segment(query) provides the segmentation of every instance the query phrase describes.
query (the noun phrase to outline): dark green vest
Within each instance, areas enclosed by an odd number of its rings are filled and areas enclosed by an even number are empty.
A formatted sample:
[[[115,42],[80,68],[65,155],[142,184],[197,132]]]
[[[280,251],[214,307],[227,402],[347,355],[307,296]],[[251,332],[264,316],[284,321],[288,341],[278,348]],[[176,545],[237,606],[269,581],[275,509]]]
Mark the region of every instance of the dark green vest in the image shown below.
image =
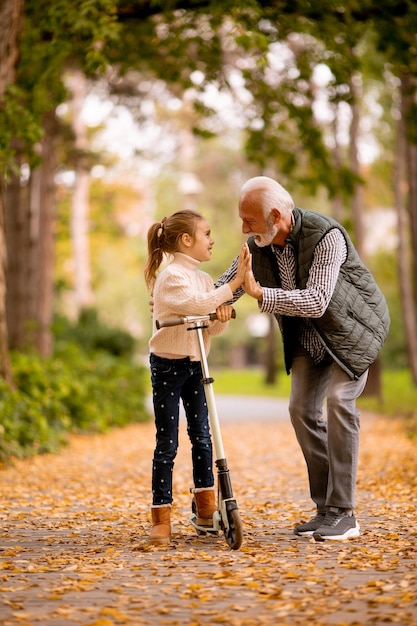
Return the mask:
[[[376,358],[387,336],[390,324],[389,311],[384,297],[370,272],[361,261],[345,229],[333,219],[310,211],[296,208],[294,212],[295,223],[288,240],[295,250],[296,266],[296,288],[305,289],[316,246],[331,229],[338,228],[342,233],[347,243],[347,258],[341,268],[334,292],[324,315],[320,318],[309,319],[330,355],[352,378],[357,378],[366,371]],[[251,237],[248,242],[252,255],[254,276],[263,287],[282,287],[276,258],[270,246],[259,248]],[[299,318],[276,315],[283,337],[286,369],[289,374],[291,367],[294,348],[297,342]]]

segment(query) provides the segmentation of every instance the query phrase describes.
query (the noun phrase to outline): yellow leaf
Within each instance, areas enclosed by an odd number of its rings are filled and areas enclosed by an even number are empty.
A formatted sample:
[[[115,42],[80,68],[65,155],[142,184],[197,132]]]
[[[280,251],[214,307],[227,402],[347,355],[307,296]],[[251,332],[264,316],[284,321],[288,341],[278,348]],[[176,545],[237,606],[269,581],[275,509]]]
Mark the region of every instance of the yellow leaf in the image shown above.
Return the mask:
[[[100,611],[100,615],[107,615],[113,617],[117,622],[122,623],[127,622],[125,621],[130,621],[130,617],[125,614],[122,613],[118,610],[114,608],[109,607],[105,607]]]
[[[296,572],[292,571],[288,572],[287,572],[283,575],[287,578],[292,579],[298,579],[300,578],[300,574]]]

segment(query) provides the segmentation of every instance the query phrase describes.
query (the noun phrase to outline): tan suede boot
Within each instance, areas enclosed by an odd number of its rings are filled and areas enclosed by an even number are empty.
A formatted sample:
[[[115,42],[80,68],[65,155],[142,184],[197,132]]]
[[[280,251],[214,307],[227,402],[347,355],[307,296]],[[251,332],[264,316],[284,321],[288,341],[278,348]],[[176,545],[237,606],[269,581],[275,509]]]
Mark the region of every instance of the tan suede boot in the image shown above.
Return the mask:
[[[213,515],[217,510],[217,505],[216,505],[214,488],[210,487],[211,488],[197,488],[193,490],[196,507],[196,523],[201,526],[206,526],[213,527]]]
[[[158,545],[169,544],[171,539],[171,528],[170,519],[171,505],[152,506],[151,510],[152,518],[152,529],[148,539],[148,543]]]

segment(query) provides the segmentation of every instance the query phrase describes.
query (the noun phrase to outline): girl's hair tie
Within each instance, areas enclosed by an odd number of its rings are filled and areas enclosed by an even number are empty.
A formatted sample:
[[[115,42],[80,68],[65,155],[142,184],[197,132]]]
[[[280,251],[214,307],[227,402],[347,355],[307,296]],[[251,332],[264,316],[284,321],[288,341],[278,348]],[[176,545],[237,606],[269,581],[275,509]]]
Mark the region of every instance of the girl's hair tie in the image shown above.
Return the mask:
[[[160,225],[157,232],[157,237],[160,238],[164,230],[164,222],[165,224],[166,217],[164,217],[160,224]]]

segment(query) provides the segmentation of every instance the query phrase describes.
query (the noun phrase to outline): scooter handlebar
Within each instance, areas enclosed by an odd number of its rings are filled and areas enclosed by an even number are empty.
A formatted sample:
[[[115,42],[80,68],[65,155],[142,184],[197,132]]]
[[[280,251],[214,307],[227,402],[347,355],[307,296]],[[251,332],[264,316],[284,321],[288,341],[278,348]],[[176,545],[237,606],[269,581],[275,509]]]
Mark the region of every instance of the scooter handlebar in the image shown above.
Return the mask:
[[[175,318],[170,318],[163,320],[156,320],[156,327],[159,331],[160,328],[180,325],[190,323],[209,321],[213,321],[217,319],[216,312],[205,315],[193,316],[187,316]],[[236,312],[233,308],[231,317],[234,319],[236,318]]]

